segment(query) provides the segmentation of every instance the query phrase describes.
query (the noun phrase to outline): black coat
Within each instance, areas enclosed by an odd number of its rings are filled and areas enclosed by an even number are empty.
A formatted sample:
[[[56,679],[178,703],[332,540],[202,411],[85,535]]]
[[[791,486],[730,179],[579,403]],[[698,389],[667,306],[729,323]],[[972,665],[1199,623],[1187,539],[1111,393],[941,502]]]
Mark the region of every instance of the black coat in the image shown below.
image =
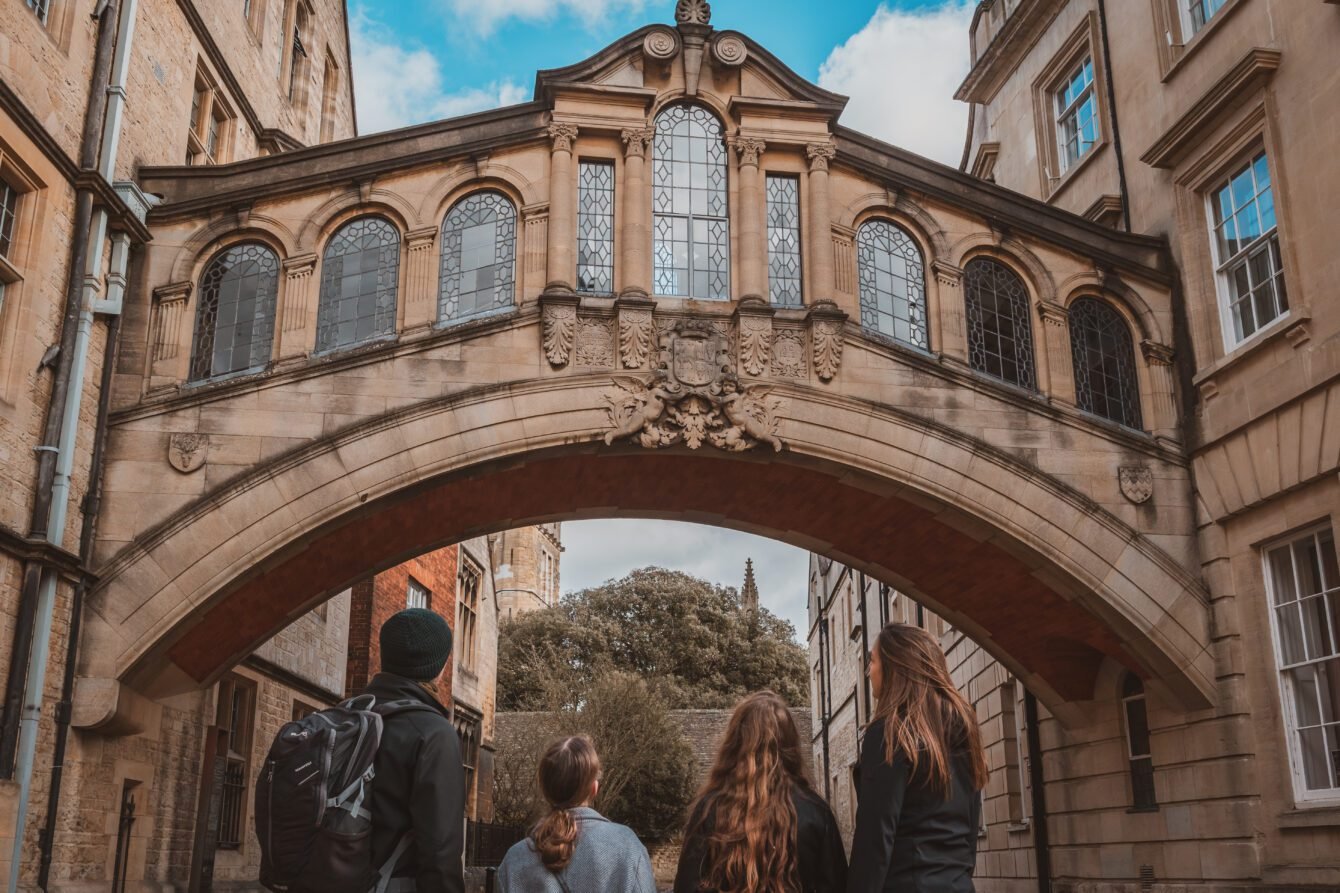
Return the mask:
[[[393,674],[379,673],[363,693],[375,696],[378,702],[412,699],[428,705],[432,710],[413,710],[385,717],[380,747],[377,753],[370,812],[373,817],[372,850],[374,865],[380,867],[390,856],[403,833],[410,830],[412,843],[397,865],[395,877],[415,877],[417,893],[464,893],[463,861],[466,790],[458,737],[447,710],[418,683]]]
[[[847,864],[841,836],[830,808],[818,795],[797,787],[791,792],[798,819],[798,869],[804,893],[842,893],[847,879]],[[684,842],[673,889],[674,893],[700,893],[699,883],[706,854],[706,840],[699,832],[687,837]],[[710,830],[714,820],[709,816],[700,826]]]
[[[981,802],[972,784],[971,766],[966,752],[957,752],[951,761],[952,789],[948,798],[928,786],[923,777],[910,778],[907,757],[899,751],[891,766],[884,759],[884,722],[879,719],[868,728],[862,742],[857,815],[847,893],[972,893]]]

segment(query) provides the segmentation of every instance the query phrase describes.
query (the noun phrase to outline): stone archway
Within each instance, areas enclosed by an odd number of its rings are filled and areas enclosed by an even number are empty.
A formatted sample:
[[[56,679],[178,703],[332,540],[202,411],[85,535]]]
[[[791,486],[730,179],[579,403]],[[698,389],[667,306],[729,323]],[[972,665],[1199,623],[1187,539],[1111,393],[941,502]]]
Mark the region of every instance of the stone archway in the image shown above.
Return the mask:
[[[90,606],[83,674],[157,695],[205,685],[278,628],[355,578],[430,548],[483,532],[560,518],[637,516],[693,520],[746,529],[837,557],[909,592],[978,639],[1062,717],[1073,702],[1088,700],[1105,657],[1130,667],[1188,708],[1203,706],[1213,697],[1207,606],[1197,581],[1147,538],[1078,492],[997,448],[909,412],[811,387],[780,387],[779,432],[788,444],[784,453],[605,446],[607,375],[570,374],[561,378],[482,387],[393,411],[290,451],[216,488],[136,539],[106,564]]]

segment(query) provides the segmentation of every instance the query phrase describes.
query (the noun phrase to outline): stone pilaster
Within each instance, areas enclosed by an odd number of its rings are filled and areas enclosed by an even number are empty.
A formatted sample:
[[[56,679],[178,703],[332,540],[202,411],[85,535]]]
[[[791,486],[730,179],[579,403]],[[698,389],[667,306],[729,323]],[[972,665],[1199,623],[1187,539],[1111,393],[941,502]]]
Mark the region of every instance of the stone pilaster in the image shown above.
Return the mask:
[[[735,137],[729,143],[739,156],[739,234],[740,254],[739,277],[742,300],[753,298],[763,299],[768,287],[765,235],[765,220],[766,212],[759,161],[766,144],[763,140],[749,137]]]
[[[1181,439],[1178,424],[1175,390],[1175,379],[1173,366],[1174,350],[1168,346],[1147,340],[1141,342],[1140,347],[1148,370],[1149,398],[1144,403],[1145,411],[1150,417],[1145,419],[1145,425],[1159,439],[1179,443]]]
[[[623,287],[621,294],[631,297],[646,297],[651,293],[652,283],[650,255],[652,209],[651,196],[646,173],[646,154],[654,136],[653,128],[623,129],[622,138],[625,148],[624,181],[622,185],[622,221],[619,237]]]
[[[315,347],[316,306],[313,297],[316,291],[316,278],[314,274],[317,262],[316,254],[308,254],[283,260],[284,282],[283,303],[279,329],[279,361],[305,356]]]
[[[437,295],[439,255],[433,248],[436,243],[438,229],[433,225],[408,232],[405,241],[406,272],[405,287],[402,305],[404,314],[402,332],[431,327],[437,320]]]
[[[555,122],[550,125],[548,133],[551,139],[550,196],[548,228],[548,268],[546,290],[572,291],[575,280],[575,249],[576,229],[574,187],[572,172],[573,145],[578,133],[577,125],[569,123]]]
[[[154,312],[152,329],[150,389],[177,384],[187,378],[193,327],[188,321],[189,298],[193,290],[192,282],[180,282],[159,287],[153,291]]]
[[[808,247],[810,293],[806,297],[806,304],[830,299],[835,290],[832,247],[828,173],[829,163],[836,153],[836,146],[830,142],[808,144],[806,150],[809,161],[809,208],[807,216],[806,241]]]
[[[1047,378],[1042,383],[1050,399],[1072,406],[1076,404],[1076,394],[1068,320],[1068,309],[1061,305],[1049,302],[1040,302],[1037,308],[1042,321],[1043,341],[1039,348],[1047,354]]]
[[[968,360],[964,298],[962,291],[963,269],[943,261],[937,260],[932,263],[935,287],[935,307],[927,307],[931,322],[932,350],[966,364]]]

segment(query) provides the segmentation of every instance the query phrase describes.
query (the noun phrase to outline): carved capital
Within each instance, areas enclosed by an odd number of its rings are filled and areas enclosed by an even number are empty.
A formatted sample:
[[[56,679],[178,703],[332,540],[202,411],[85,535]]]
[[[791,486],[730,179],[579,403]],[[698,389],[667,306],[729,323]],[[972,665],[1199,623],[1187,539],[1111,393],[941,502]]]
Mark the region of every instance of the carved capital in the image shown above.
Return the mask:
[[[958,267],[941,260],[936,260],[931,265],[938,283],[942,285],[956,288],[960,286],[964,271]]]
[[[1060,327],[1064,326],[1068,319],[1068,308],[1059,304],[1044,301],[1038,304],[1039,317],[1045,324]]]
[[[313,274],[317,261],[317,257],[314,253],[288,258],[282,261],[282,267],[288,280],[294,280],[306,278]]]
[[[833,142],[807,143],[806,152],[811,171],[828,171],[830,161],[836,156],[836,146]]]
[[[1147,340],[1143,340],[1140,345],[1142,353],[1147,362],[1152,365],[1171,366],[1174,358],[1174,351],[1172,347]]]
[[[578,134],[578,128],[575,124],[564,122],[554,122],[549,125],[548,134],[552,142],[552,152],[566,152],[571,153],[573,149],[573,144]]]
[[[729,146],[739,154],[741,165],[749,165],[758,166],[760,158],[766,147],[765,141],[757,138],[737,136],[729,140]]]
[[[155,288],[152,294],[156,304],[165,305],[188,301],[193,289],[193,282],[185,282],[173,283]]]
[[[622,130],[621,137],[624,144],[626,158],[646,158],[646,152],[654,137],[654,129],[650,127],[643,128],[629,128]]]
[[[436,238],[438,230],[434,225],[410,231],[406,234],[406,249],[411,252],[418,252],[432,247]]]
[[[566,366],[572,354],[576,334],[578,297],[571,294],[541,294],[543,351],[548,362],[555,368]]]

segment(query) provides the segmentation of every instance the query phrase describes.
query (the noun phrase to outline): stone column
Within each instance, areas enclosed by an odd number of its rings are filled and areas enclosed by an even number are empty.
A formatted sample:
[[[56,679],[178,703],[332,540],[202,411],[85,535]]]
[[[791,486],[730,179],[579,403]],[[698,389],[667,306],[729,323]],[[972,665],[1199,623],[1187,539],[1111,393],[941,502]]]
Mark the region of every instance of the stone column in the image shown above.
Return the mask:
[[[162,286],[153,290],[153,318],[150,342],[150,390],[178,385],[189,376],[190,354],[194,331],[194,319],[187,314],[193,287],[193,282],[185,281]]]
[[[809,245],[810,272],[809,281],[811,293],[805,296],[806,303],[811,304],[821,300],[830,300],[835,288],[831,231],[832,224],[829,205],[828,165],[836,153],[836,146],[830,142],[808,144],[806,150],[809,161],[809,207],[807,216],[806,240]]]
[[[749,137],[737,137],[731,140],[731,147],[739,154],[739,233],[740,255],[739,280],[742,300],[756,298],[764,300],[768,289],[765,232],[766,209],[759,163],[765,144],[763,140]]]
[[[437,321],[437,270],[439,258],[438,253],[432,250],[438,233],[437,226],[430,226],[408,232],[405,241],[406,274],[405,279],[404,314],[402,332],[430,327]]]
[[[935,304],[934,313],[929,305],[927,309],[930,324],[931,350],[958,361],[964,364],[968,364],[966,325],[962,287],[963,270],[944,261],[937,260],[932,263],[935,287]]]
[[[279,361],[303,358],[315,348],[315,311],[313,296],[316,289],[316,279],[314,275],[317,259],[315,253],[285,259],[282,265],[285,276],[282,313],[279,330]]]
[[[1046,352],[1048,360],[1047,365],[1046,392],[1051,399],[1072,406],[1076,404],[1076,394],[1073,369],[1073,363],[1068,325],[1068,309],[1061,305],[1049,302],[1041,302],[1037,307],[1042,320],[1043,340],[1039,352]]]
[[[579,130],[575,124],[555,122],[550,125],[548,133],[552,141],[551,157],[546,290],[572,291],[575,280],[575,253],[576,225],[572,166],[573,144]]]
[[[624,181],[622,185],[622,223],[619,233],[622,285],[621,295],[635,298],[646,297],[651,293],[652,281],[650,260],[651,240],[651,218],[650,191],[647,187],[646,152],[654,137],[653,128],[623,129],[622,136],[625,148]]]
[[[1178,443],[1181,439],[1178,426],[1173,365],[1174,353],[1172,347],[1145,340],[1140,345],[1148,371],[1149,399],[1144,401],[1142,410],[1151,416],[1145,419],[1145,425],[1158,439]]]

